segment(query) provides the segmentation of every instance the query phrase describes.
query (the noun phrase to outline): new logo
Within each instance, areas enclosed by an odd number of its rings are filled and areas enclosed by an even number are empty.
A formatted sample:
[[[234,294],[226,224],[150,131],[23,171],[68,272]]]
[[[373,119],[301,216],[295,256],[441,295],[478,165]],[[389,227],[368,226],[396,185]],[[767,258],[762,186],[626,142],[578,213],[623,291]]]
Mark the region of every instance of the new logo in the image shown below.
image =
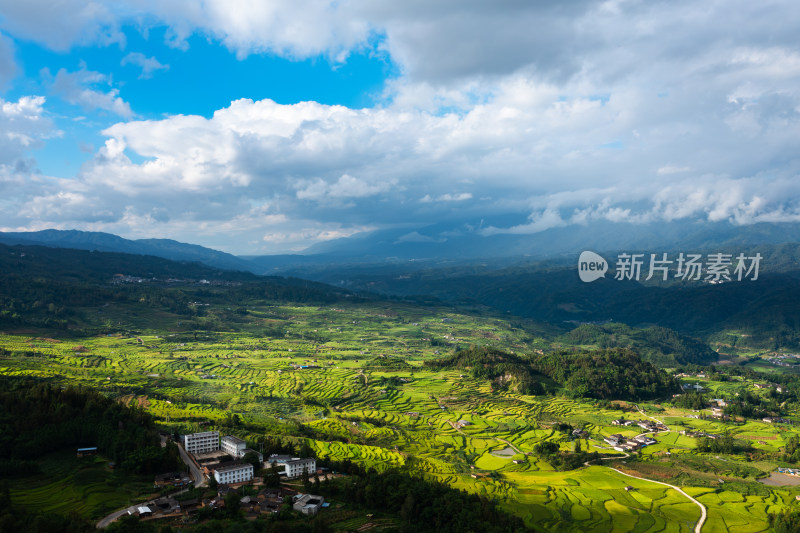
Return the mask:
[[[578,271],[581,281],[586,282],[592,282],[604,276],[608,269],[608,263],[603,257],[591,251],[585,251],[580,254],[578,265]]]

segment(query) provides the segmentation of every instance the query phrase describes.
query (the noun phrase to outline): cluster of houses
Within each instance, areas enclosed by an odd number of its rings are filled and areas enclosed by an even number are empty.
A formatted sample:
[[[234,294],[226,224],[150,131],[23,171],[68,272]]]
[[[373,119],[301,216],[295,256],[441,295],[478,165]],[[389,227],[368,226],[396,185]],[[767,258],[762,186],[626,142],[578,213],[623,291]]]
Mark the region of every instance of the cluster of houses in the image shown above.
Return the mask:
[[[700,379],[704,379],[708,376],[704,373],[698,373],[695,375],[693,375],[689,373],[679,373],[674,375],[674,377],[679,378],[687,378],[696,377]]]
[[[151,501],[144,505],[137,507],[136,513],[129,511],[129,514],[135,514],[143,518],[165,518],[189,515],[196,513],[200,508],[217,509],[225,508],[225,498],[232,489],[227,486],[221,486],[216,497],[203,499],[194,498],[180,501],[172,497],[166,497]],[[259,515],[277,513],[283,505],[285,494],[280,488],[265,488],[252,496],[245,496],[240,499],[240,507],[248,518],[257,518]],[[304,514],[315,514],[322,506],[321,504],[316,507],[309,507]],[[295,504],[294,508],[304,512]],[[319,501],[324,502],[322,497],[318,496]],[[304,495],[295,495],[295,499]]]
[[[169,473],[162,474],[155,476],[154,487],[158,489],[166,487],[182,487],[190,485],[192,482],[191,478],[187,473],[171,472]]]
[[[783,391],[783,387],[784,386],[775,384],[769,383],[755,383],[754,386],[757,389],[775,389],[777,392],[782,393]]]
[[[644,434],[638,435],[630,439],[625,437],[620,434],[613,434],[603,440],[607,443],[614,449],[618,451],[628,452],[635,451],[644,446],[656,444],[657,441],[651,437]]]
[[[702,392],[706,389],[705,388],[698,384],[694,383],[681,383],[681,387],[683,391],[691,391]]]
[[[279,473],[289,479],[298,478],[304,474],[312,474],[317,472],[316,460],[312,458],[303,458],[273,454],[265,461],[263,455],[258,451],[248,448],[245,441],[232,435],[228,435],[221,438],[217,430],[185,435],[183,439],[186,451],[192,454],[206,475],[211,476],[221,485],[236,485],[251,482],[254,478],[254,468],[252,463],[242,460],[246,455],[253,454],[258,457],[258,461],[266,468],[276,466],[284,468]],[[234,460],[219,461],[227,455]]]
[[[711,407],[711,413],[712,417],[726,420],[730,418],[728,415],[724,414],[723,410],[729,403],[723,399],[716,398],[711,400],[710,399]]]
[[[631,427],[629,426],[638,426],[647,432],[668,431],[669,428],[664,424],[651,420],[626,420],[623,418],[612,421],[612,425]]]
[[[657,443],[656,439],[643,433],[631,438],[627,438],[620,434],[614,434],[604,438],[604,441],[617,451],[629,452],[637,450],[644,446],[652,445]],[[633,426],[637,426],[647,432],[667,431],[668,427],[661,423],[650,420],[628,420],[621,418],[612,421],[612,425],[629,427]]]
[[[685,430],[681,430],[679,433],[686,436],[696,438],[706,438],[715,439],[719,438],[719,435],[705,432],[701,431]]]
[[[777,366],[784,366],[786,367],[795,366],[796,361],[792,362],[787,362],[787,360],[793,360],[800,359],[800,354],[777,354],[773,356],[763,359]]]
[[[762,422],[773,424],[785,424],[792,425],[793,421],[788,419],[777,417],[766,417],[762,418]]]
[[[800,469],[786,468],[784,467],[780,467],[776,470],[780,473],[793,476],[799,476],[800,478]]]

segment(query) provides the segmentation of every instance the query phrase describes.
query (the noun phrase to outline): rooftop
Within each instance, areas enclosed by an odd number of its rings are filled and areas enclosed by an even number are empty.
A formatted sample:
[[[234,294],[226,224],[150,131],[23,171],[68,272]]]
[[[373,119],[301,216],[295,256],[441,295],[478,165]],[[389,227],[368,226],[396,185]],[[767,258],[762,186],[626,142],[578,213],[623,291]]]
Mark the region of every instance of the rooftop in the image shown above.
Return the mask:
[[[292,465],[296,464],[300,464],[314,461],[314,458],[294,458],[285,462],[288,464],[292,464]]]
[[[248,468],[252,469],[252,464],[239,461],[234,461],[232,462],[226,462],[218,465],[213,469],[217,472],[223,472],[235,470],[238,470],[242,468]]]

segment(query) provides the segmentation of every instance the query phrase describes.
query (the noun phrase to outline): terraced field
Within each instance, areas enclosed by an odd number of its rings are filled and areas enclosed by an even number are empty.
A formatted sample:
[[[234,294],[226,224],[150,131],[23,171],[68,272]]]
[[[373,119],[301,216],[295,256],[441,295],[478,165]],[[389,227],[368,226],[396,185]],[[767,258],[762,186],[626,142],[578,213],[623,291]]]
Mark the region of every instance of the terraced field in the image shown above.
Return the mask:
[[[42,475],[18,480],[12,480],[10,484],[12,503],[47,512],[63,514],[75,513],[88,518],[98,518],[112,511],[148,497],[152,492],[152,479],[134,478],[109,469],[107,462],[98,457],[92,458],[76,459],[73,452],[56,452],[41,462]]]
[[[9,331],[1,336],[0,374],[34,376],[63,382],[82,383],[146,408],[171,430],[187,432],[216,427],[256,443],[268,433],[298,440],[300,423],[309,437],[305,439],[319,457],[352,461],[381,470],[400,465],[464,489],[499,499],[503,507],[523,517],[530,526],[543,531],[692,531],[700,513],[698,507],[677,492],[662,485],[623,476],[601,465],[561,472],[532,452],[536,445],[549,440],[566,452],[575,446],[570,434],[556,429],[560,422],[589,432],[582,449],[622,457],[602,441],[609,434],[637,435],[638,428],[610,425],[615,418],[645,418],[641,414],[559,396],[527,396],[505,391],[493,392],[488,382],[454,371],[429,371],[422,362],[471,344],[525,352],[548,345],[537,333],[491,316],[463,315],[448,309],[426,309],[398,304],[324,307],[265,305],[248,307],[247,322],[234,332],[181,331],[179,318],[165,315],[160,326],[119,334],[76,339]],[[641,455],[642,467],[653,464],[653,480],[664,473],[656,468],[669,456],[712,461],[722,477],[745,471],[695,452],[695,439],[680,435],[676,429],[689,428],[712,432],[730,430],[767,451],[777,451],[794,432],[758,422],[730,428],[718,422],[687,418],[690,413],[671,408],[658,415],[674,430],[657,436],[658,444],[645,448]],[[767,489],[749,496],[722,486],[688,486],[684,489],[708,507],[709,519],[703,531],[754,531],[766,528],[767,514],[794,506],[799,489]],[[128,494],[103,489],[102,476],[85,483],[66,471],[56,486],[12,487],[14,501],[46,510],[74,510],[89,515],[127,503]],[[757,468],[768,471],[776,465],[767,462]]]

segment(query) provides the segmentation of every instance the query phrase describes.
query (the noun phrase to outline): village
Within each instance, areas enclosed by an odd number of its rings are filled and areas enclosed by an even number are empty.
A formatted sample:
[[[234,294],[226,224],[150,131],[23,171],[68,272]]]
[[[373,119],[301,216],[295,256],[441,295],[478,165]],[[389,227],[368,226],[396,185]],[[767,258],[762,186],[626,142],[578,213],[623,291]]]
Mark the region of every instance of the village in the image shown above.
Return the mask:
[[[603,439],[608,444],[615,450],[625,452],[633,452],[645,446],[656,444],[657,440],[647,434],[662,431],[668,431],[668,427],[662,423],[649,420],[627,420],[622,418],[612,421],[612,425],[629,427],[632,426],[637,426],[644,430],[644,432],[632,438],[626,438],[620,434],[613,434]]]
[[[178,518],[185,522],[199,513],[223,509],[227,506],[236,505],[248,519],[255,519],[262,515],[277,513],[288,503],[294,511],[307,516],[313,516],[330,505],[323,496],[304,493],[285,483],[295,480],[326,479],[333,475],[326,467],[317,467],[315,458],[276,454],[272,454],[265,459],[262,453],[247,447],[246,441],[232,435],[221,436],[217,430],[183,435],[179,443],[182,458],[191,473],[169,472],[155,476],[154,487],[163,493],[173,489],[179,489],[177,493],[167,494],[119,512],[110,521],[125,514],[136,516],[143,520]],[[266,486],[264,477],[257,476],[259,470],[279,475],[279,486]],[[205,491],[204,497],[181,497],[187,495],[194,496],[193,488],[217,489],[215,495],[209,497],[209,490]],[[78,449],[79,454],[96,454],[96,448]]]

